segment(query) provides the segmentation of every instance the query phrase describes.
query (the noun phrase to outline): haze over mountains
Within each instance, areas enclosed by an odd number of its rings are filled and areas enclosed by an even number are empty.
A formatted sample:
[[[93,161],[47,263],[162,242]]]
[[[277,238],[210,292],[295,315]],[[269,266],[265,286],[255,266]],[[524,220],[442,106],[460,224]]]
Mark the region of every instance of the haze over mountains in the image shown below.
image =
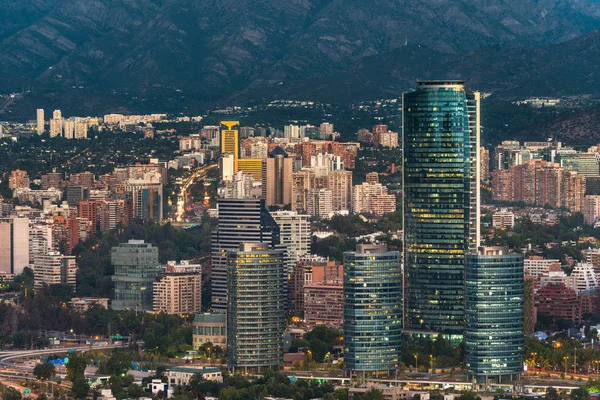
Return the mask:
[[[142,94],[157,91],[192,93],[202,103],[232,98],[252,102],[258,99],[308,97],[329,101],[343,101],[388,96],[410,87],[416,78],[451,77],[469,77],[473,86],[505,95],[550,94],[571,94],[599,92],[600,33],[591,31],[600,28],[600,0],[133,0],[0,0],[0,20],[7,22],[0,27],[0,91],[19,90],[24,84],[55,91],[79,85],[99,92],[126,91]]]

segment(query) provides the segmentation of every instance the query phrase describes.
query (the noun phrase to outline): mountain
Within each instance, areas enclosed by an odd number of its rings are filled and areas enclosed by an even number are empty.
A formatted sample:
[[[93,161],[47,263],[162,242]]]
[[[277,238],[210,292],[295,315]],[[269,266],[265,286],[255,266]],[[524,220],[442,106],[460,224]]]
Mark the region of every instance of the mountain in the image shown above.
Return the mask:
[[[498,73],[506,61],[491,58],[506,53],[514,60],[514,48],[528,44],[538,46],[564,43],[600,27],[600,0],[361,0],[0,0],[0,18],[6,22],[0,29],[0,91],[14,90],[28,84],[46,91],[59,91],[81,86],[90,92],[150,94],[155,93],[184,93],[200,102],[216,101],[241,92],[240,98],[252,97],[253,91],[268,93],[275,84],[323,79],[323,86],[327,88],[328,78],[342,72],[347,77],[358,71],[367,81],[380,79],[368,69],[375,71],[395,60],[393,75],[407,79],[410,71],[422,73],[413,65],[424,66],[431,73],[468,73],[482,66],[483,61],[472,59],[473,54],[487,55],[485,69],[492,68]],[[423,62],[423,58],[436,59],[432,65]],[[516,71],[522,76],[528,71]],[[436,61],[441,56],[445,63]]]

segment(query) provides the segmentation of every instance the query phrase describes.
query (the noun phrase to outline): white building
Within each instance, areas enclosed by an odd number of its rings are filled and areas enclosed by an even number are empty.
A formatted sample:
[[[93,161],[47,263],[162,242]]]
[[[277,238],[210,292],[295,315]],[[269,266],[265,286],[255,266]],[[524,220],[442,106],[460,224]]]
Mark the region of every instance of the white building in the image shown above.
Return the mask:
[[[74,291],[76,287],[76,281],[77,265],[75,256],[65,256],[57,252],[49,252],[48,254],[42,255],[38,255],[34,260],[33,266],[34,278],[34,287],[41,288],[44,284],[49,285],[58,284],[69,285]]]
[[[562,271],[561,267],[560,260],[556,259],[547,259],[538,256],[535,256],[524,259],[524,275],[528,276],[532,276],[537,278],[552,271]]]
[[[592,263],[577,263],[574,268],[571,274],[575,281],[576,290],[578,294],[585,293],[589,293],[595,291],[598,287],[598,280],[593,267]]]
[[[281,244],[285,244],[288,249],[288,253],[291,260],[295,261],[310,254],[310,249],[311,233],[309,220],[310,216],[291,211],[270,212],[275,221],[279,226],[280,230],[280,238]]]
[[[202,275],[201,265],[197,264],[191,264],[186,260],[182,260],[179,265],[174,261],[169,261],[167,266],[163,267],[163,271],[158,276],[156,281],[153,285],[153,311],[171,314],[183,315],[199,313],[201,310],[201,297]]]
[[[492,226],[497,229],[501,229],[512,228],[514,227],[514,222],[515,218],[514,214],[506,209],[502,209],[494,213],[492,217]]]
[[[353,187],[352,200],[352,210],[354,213],[373,212],[372,203],[373,196],[383,194],[387,194],[387,188],[378,182],[373,184],[365,182],[360,185],[356,185]]]
[[[185,386],[189,384],[191,378],[196,374],[201,373],[204,379],[218,382],[222,382],[223,380],[222,374],[220,368],[199,367],[188,365],[190,366],[175,366],[165,373],[170,388],[177,385],[181,385]]]
[[[222,155],[219,161],[219,165],[221,174],[221,180],[227,182],[232,180],[235,173],[235,159],[233,154],[226,153]]]
[[[306,198],[307,198],[307,213],[313,216],[318,217],[322,219],[327,219],[333,210],[333,195],[331,190],[320,188],[322,189],[315,189],[317,188],[308,190]]]
[[[29,250],[29,219],[25,217],[13,217],[9,218],[0,218],[0,272],[16,275],[22,273],[24,268],[30,265]]]
[[[44,110],[42,109],[37,109],[36,119],[37,127],[37,134],[41,136],[44,132],[44,126],[45,122],[44,117]]]
[[[63,121],[62,114],[60,110],[54,110],[52,119],[50,119],[50,130],[49,130],[51,139],[52,138],[62,136],[63,126]]]

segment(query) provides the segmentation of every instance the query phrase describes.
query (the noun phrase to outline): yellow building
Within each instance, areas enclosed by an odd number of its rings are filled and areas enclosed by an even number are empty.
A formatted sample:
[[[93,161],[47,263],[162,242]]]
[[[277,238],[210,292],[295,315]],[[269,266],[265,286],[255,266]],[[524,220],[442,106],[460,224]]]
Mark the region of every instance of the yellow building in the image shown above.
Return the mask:
[[[239,130],[240,126],[239,121],[221,121],[220,126],[220,148],[221,154],[230,153],[234,155],[234,173],[238,171],[239,149]]]
[[[248,174],[252,176],[255,181],[260,182],[262,181],[263,167],[263,159],[245,158],[241,159],[237,160],[238,169],[235,171],[241,170],[244,174]]]

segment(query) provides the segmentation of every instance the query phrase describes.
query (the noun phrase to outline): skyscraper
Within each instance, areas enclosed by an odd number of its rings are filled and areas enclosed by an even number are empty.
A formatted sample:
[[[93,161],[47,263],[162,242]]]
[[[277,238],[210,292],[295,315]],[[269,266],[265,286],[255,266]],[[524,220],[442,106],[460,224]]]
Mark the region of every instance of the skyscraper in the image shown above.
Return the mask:
[[[288,250],[288,254],[291,260],[296,261],[310,254],[311,233],[310,220],[310,216],[291,211],[278,211],[270,213],[279,227],[280,231],[280,240],[281,244],[286,245]]]
[[[464,81],[418,81],[416,91],[403,94],[403,121],[405,212],[405,267],[408,293],[406,322],[409,329],[442,332],[461,335],[464,327],[464,257],[467,252],[478,248],[479,234],[479,177],[479,92],[470,93],[465,90]]]
[[[356,252],[344,252],[344,327],[346,371],[365,374],[394,371],[399,368],[400,360],[402,317],[402,277],[400,253],[396,251],[389,252],[385,245],[370,245],[358,244]]]
[[[37,109],[36,119],[37,125],[37,134],[41,136],[44,132],[44,126],[45,122],[44,117],[44,110],[42,109]]]
[[[158,255],[158,249],[150,244],[146,243],[142,240],[129,240],[129,243],[122,243],[118,246],[111,249],[111,262],[114,267],[114,274],[112,278],[114,285],[114,297],[112,303],[112,308],[116,310],[122,310],[129,309],[143,311],[151,311],[153,308],[153,284],[158,274],[161,270]]]
[[[238,171],[239,149],[239,121],[221,121],[220,126],[220,148],[221,154],[229,153],[234,155],[234,173]]]
[[[292,192],[292,185],[293,161],[281,147],[276,147],[269,155],[266,161],[263,177],[263,196],[266,200],[266,205],[271,206],[275,205],[280,206],[291,204]]]
[[[227,251],[237,251],[241,243],[249,242],[254,243],[265,243],[272,247],[280,244],[280,230],[267,208],[263,199],[218,199],[218,224],[211,237],[212,290],[212,308],[216,311],[225,312],[227,305]]]
[[[283,334],[285,326],[284,250],[270,250],[266,243],[242,243],[237,251],[229,251],[227,257],[227,285],[229,296],[227,307],[227,334],[228,364],[230,368],[259,373],[266,368],[277,368],[283,366]]]
[[[523,258],[521,254],[510,253],[506,247],[480,247],[477,253],[466,255],[466,335],[465,340],[466,366],[468,377],[479,383],[497,383],[510,381],[519,376],[523,370],[524,352],[524,316],[523,311],[524,291]]]
[[[63,126],[63,121],[62,114],[60,110],[54,110],[52,119],[50,119],[50,137],[52,138],[60,136],[62,136]]]

